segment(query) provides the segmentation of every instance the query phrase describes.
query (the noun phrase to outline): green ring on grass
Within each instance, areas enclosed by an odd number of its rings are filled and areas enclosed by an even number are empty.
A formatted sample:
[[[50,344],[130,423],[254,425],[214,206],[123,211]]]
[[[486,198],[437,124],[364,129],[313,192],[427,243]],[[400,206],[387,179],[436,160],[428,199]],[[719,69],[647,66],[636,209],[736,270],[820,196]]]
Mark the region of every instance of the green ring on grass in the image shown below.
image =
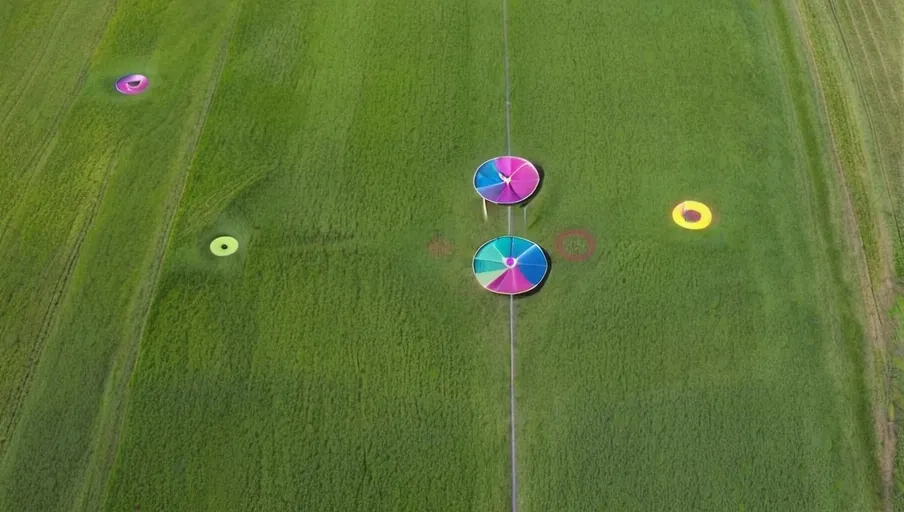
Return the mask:
[[[210,246],[210,250],[213,255],[221,257],[232,255],[238,250],[239,244],[235,238],[228,236],[220,236],[211,241]]]

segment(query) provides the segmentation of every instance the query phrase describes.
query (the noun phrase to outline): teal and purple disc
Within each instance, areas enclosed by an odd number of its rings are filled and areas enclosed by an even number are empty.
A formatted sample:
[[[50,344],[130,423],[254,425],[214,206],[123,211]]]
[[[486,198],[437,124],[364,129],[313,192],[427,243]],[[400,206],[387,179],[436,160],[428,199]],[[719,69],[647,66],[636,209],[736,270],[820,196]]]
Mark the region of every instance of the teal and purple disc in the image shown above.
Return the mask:
[[[479,283],[486,289],[494,293],[508,295],[522,294],[534,289],[542,282],[548,271],[548,261],[544,252],[540,246],[530,240],[513,236],[502,236],[486,242],[477,251],[473,259],[473,272]]]

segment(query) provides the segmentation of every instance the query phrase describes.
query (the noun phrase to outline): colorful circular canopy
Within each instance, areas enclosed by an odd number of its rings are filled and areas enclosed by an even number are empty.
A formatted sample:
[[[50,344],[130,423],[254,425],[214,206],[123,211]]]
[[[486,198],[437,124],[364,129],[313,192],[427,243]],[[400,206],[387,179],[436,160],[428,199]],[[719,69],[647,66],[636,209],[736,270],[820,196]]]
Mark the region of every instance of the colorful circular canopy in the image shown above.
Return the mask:
[[[134,95],[141,94],[149,86],[149,81],[146,76],[138,74],[130,74],[132,75],[127,75],[117,80],[115,87],[118,92],[128,95]]]
[[[539,185],[540,178],[538,170],[532,163],[523,158],[511,156],[502,156],[491,159],[479,166],[474,177],[474,186],[477,192],[486,200],[497,204],[509,205],[518,203],[525,200],[533,194]]]
[[[530,291],[540,284],[548,271],[548,262],[544,251],[535,243],[523,238],[512,236],[502,236],[485,243],[477,251],[473,259],[473,271],[477,279],[484,288],[495,293],[507,295],[516,295]]]
[[[695,201],[684,201],[676,206],[672,212],[672,217],[674,222],[685,229],[694,230],[701,230],[706,228],[712,223],[713,217],[711,210],[705,204]]]

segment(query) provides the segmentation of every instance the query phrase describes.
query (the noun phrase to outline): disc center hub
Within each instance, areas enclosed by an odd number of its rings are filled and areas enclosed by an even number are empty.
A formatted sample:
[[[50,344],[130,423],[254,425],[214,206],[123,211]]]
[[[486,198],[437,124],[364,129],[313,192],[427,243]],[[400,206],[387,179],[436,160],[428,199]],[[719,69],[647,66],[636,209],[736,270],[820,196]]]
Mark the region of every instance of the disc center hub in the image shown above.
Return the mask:
[[[510,257],[509,257],[505,259],[505,265],[510,268],[514,266],[515,264],[515,259]]]

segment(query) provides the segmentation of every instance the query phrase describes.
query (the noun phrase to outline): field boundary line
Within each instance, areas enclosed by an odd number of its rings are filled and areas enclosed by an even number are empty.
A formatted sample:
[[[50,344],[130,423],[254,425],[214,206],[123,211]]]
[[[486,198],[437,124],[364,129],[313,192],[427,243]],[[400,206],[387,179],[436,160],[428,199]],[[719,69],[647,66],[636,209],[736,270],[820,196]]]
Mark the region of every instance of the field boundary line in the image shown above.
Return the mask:
[[[515,387],[515,319],[514,296],[509,295],[509,326],[510,378],[509,383],[510,411],[511,492],[512,512],[517,512],[518,495],[517,491],[516,440]],[[504,83],[504,102],[505,146],[506,155],[511,155],[511,88],[508,40],[508,7],[507,0],[502,0],[502,43]],[[513,235],[513,206],[509,205],[507,209],[507,230],[509,235]]]
[[[137,365],[141,342],[146,332],[155,294],[161,278],[165,260],[173,234],[179,205],[183,196],[199,142],[228,57],[230,42],[244,2],[239,0],[228,24],[209,82],[209,86],[193,129],[194,133],[189,142],[175,186],[164,206],[163,230],[157,240],[154,256],[151,262],[150,277],[144,290],[140,288],[132,318],[139,318],[124,347],[123,370],[115,384],[115,396],[122,396],[121,400],[113,408],[109,436],[100,435],[98,439],[110,438],[106,445],[106,459],[103,463],[95,496],[91,495],[91,481],[86,481],[80,494],[79,503],[84,510],[101,509],[107,498],[105,492],[110,482],[128,406],[128,384]],[[86,500],[98,499],[97,507],[86,506]]]
[[[827,136],[832,156],[833,167],[841,187],[843,199],[844,224],[849,235],[860,243],[853,243],[856,261],[859,268],[860,288],[869,325],[867,334],[870,346],[879,341],[883,327],[871,275],[866,258],[866,250],[857,221],[852,199],[844,174],[837,142],[832,124],[828,105],[806,22],[802,19],[798,2],[791,2],[793,19],[802,35],[805,44],[806,56],[818,97],[822,113],[825,117]],[[876,403],[871,403],[875,433],[884,450],[879,451],[880,476],[882,481],[882,501],[885,512],[892,512],[893,481],[891,471],[894,459],[894,434],[888,430],[890,426],[881,424],[882,412],[876,410]],[[872,350],[866,350],[869,363],[872,367]],[[890,452],[888,441],[890,437],[892,445]]]

